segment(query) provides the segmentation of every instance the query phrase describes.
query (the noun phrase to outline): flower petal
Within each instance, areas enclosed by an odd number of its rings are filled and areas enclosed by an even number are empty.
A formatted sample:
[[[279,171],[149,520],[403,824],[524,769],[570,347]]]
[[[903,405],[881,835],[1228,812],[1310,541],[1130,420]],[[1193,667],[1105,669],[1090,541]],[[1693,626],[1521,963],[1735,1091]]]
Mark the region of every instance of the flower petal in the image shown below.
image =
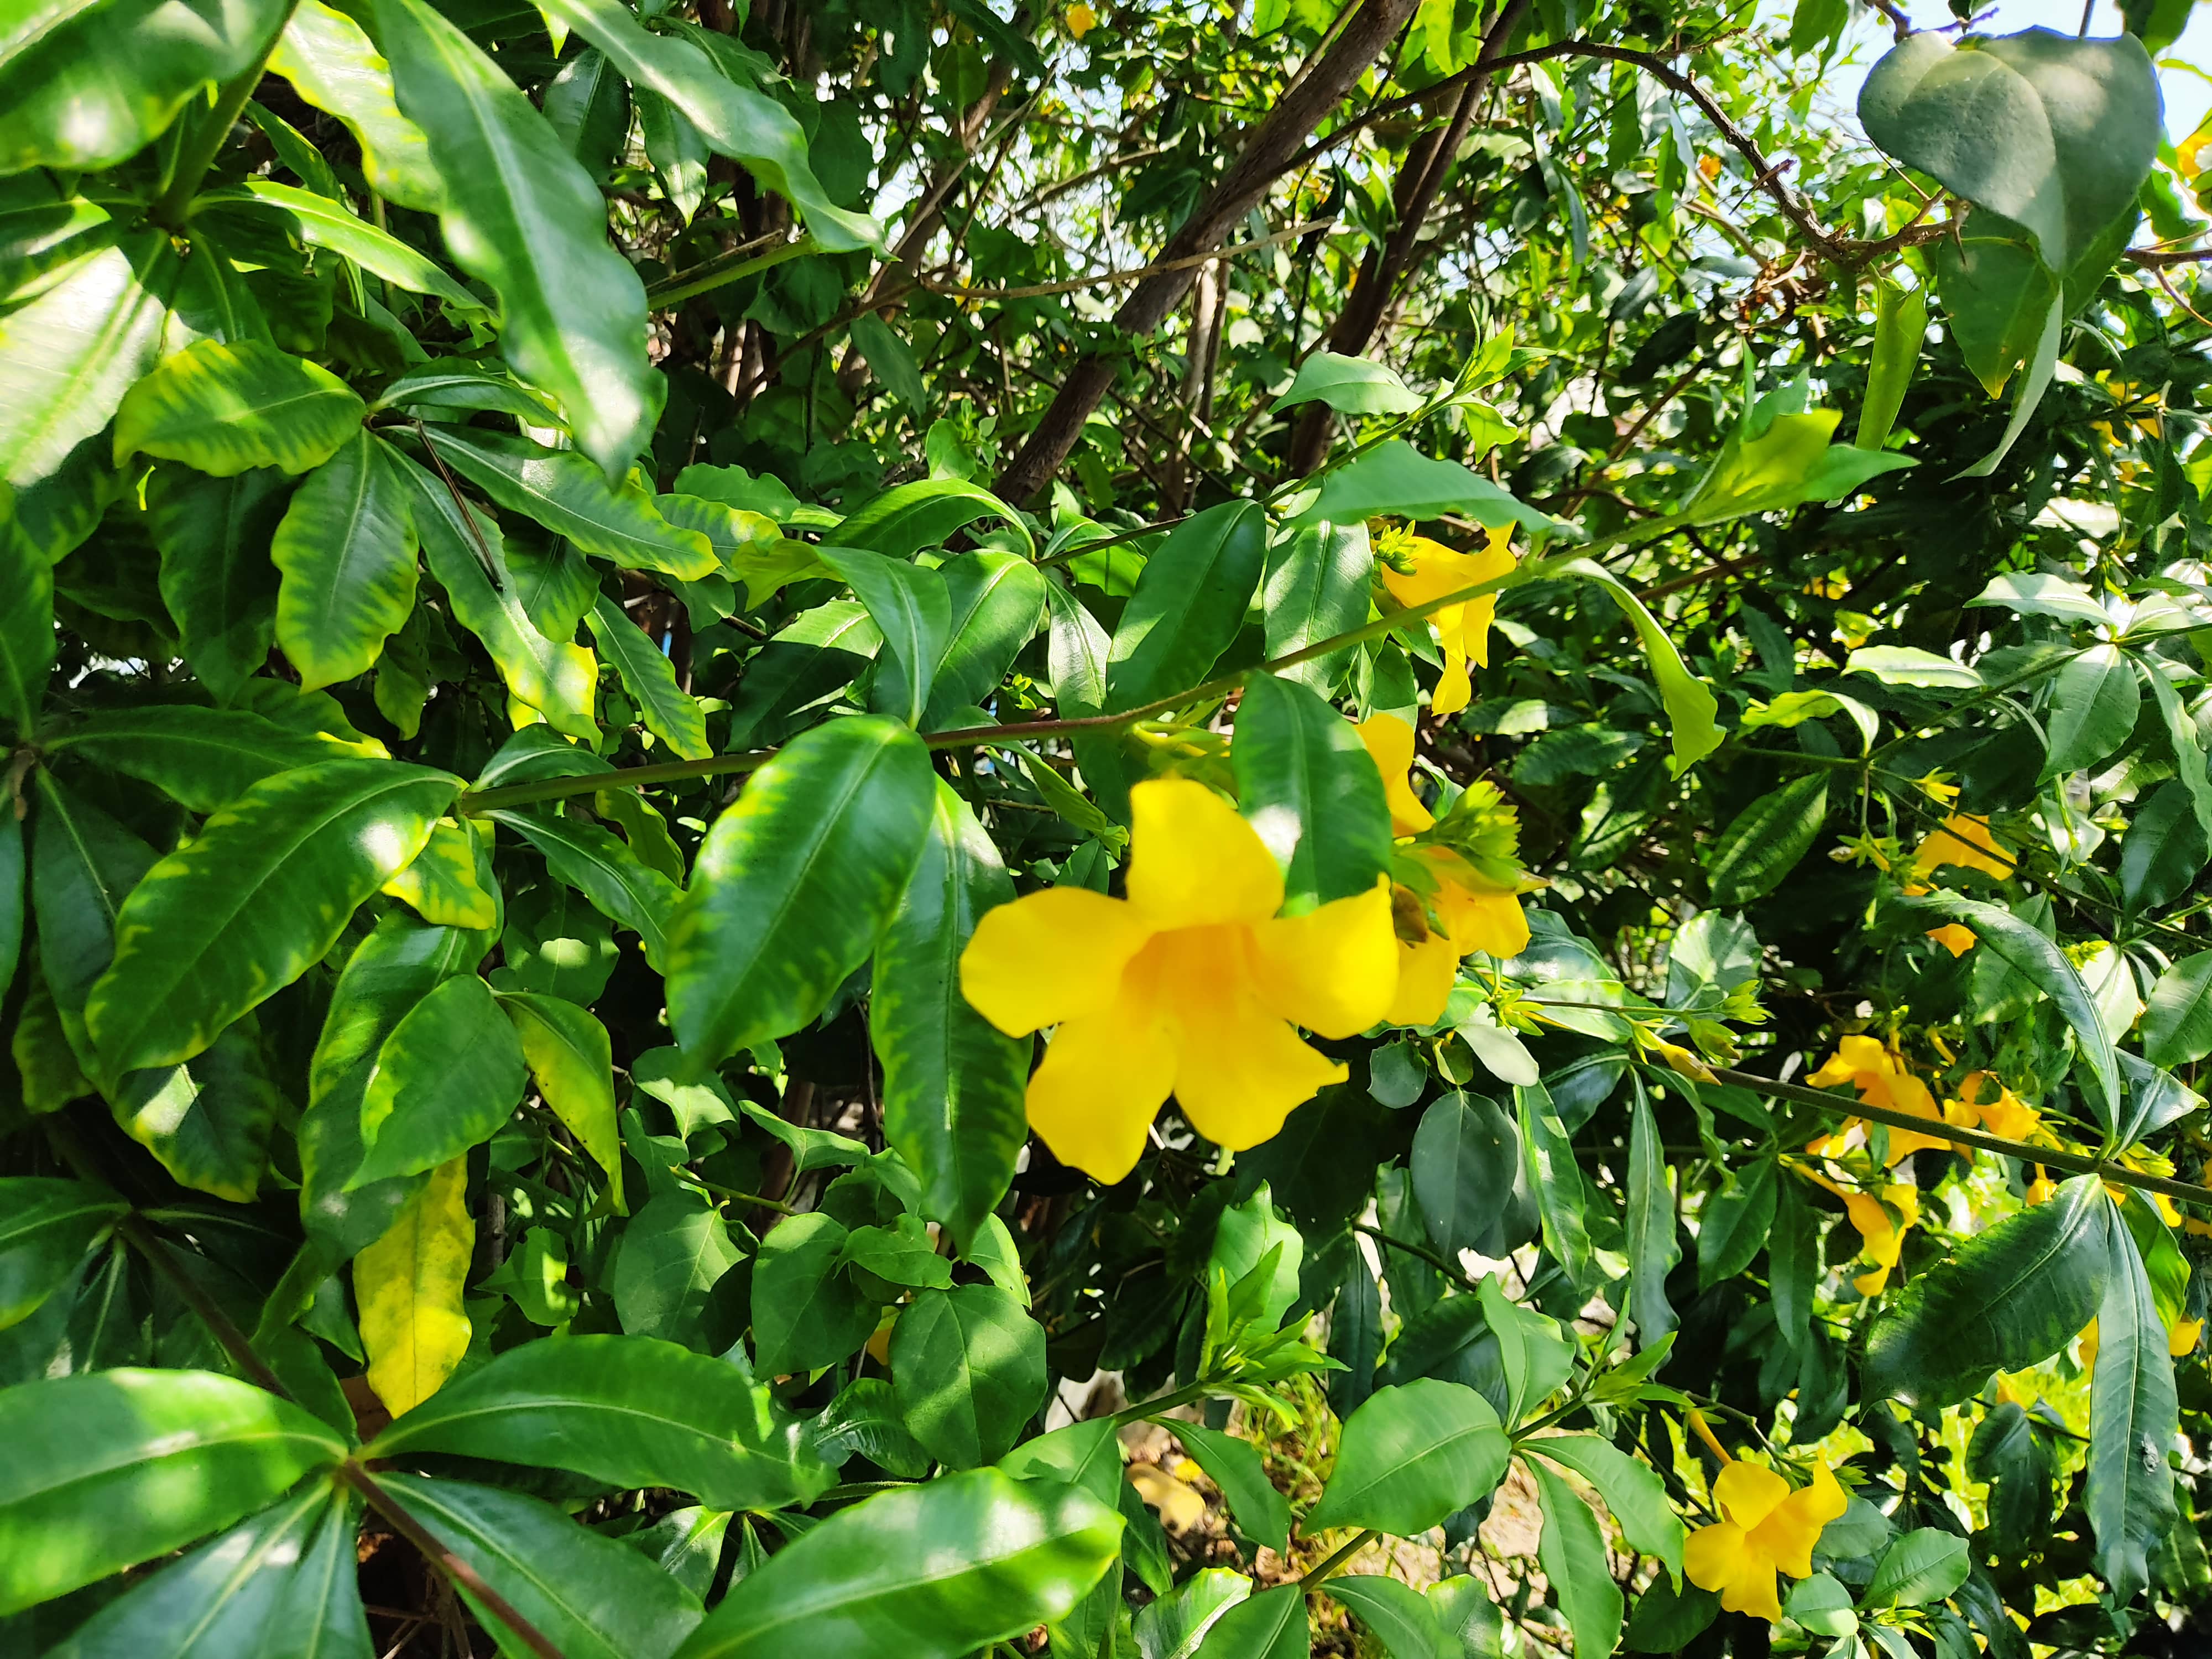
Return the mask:
[[[1431,696],[1431,712],[1439,718],[1447,718],[1464,709],[1471,700],[1471,682],[1464,654],[1448,642],[1444,647],[1445,663]]]
[[[1250,946],[1241,928],[1208,927],[1163,934],[1143,960],[1158,965],[1158,1006],[1176,1028],[1174,1091],[1187,1117],[1201,1133],[1231,1150],[1243,1150],[1273,1137],[1290,1111],[1328,1084],[1343,1080],[1349,1073],[1306,1045],[1281,1017],[1267,1007],[1246,979]]]
[[[1061,886],[1040,890],[991,909],[981,917],[960,960],[961,989],[970,1004],[1001,1030],[1016,1036],[1107,1007],[1117,997],[1125,968],[1155,931],[1132,905],[1082,887]]]
[[[1683,1547],[1682,1561],[1685,1576],[1698,1587],[1711,1592],[1722,1591],[1733,1583],[1748,1564],[1746,1533],[1741,1528],[1723,1521],[1691,1532]]]
[[[1725,1518],[1748,1533],[1754,1529],[1790,1496],[1790,1489],[1784,1477],[1760,1465],[1739,1460],[1728,1463],[1720,1472],[1713,1485],[1714,1504]]]
[[[1524,912],[1516,894],[1478,892],[1447,878],[1441,880],[1431,904],[1462,956],[1478,950],[1504,960],[1516,956],[1527,948],[1530,935]]]
[[[1414,835],[1431,827],[1435,819],[1410,787],[1409,775],[1415,755],[1415,734],[1413,727],[1394,714],[1379,713],[1355,728],[1382,775],[1394,836]]]
[[[1231,805],[1203,784],[1186,778],[1161,778],[1139,783],[1130,790],[1133,834],[1126,887],[1132,904],[1155,928],[1185,928],[1225,922],[1256,923],[1272,917],[1283,903],[1283,882],[1276,860],[1251,826]]]
[[[1384,1018],[1392,1025],[1425,1027],[1443,1018],[1455,980],[1458,954],[1447,937],[1433,933],[1419,944],[1399,943],[1397,993]]]
[[[1109,1184],[1125,1177],[1143,1152],[1151,1121],[1171,1090],[1175,1062],[1174,1036],[1160,1009],[1153,974],[1141,969],[1130,973],[1123,993],[1105,1012],[1066,1021],[1054,1036],[1027,1088],[1027,1115],[1031,1126],[1060,1161]]]
[[[1399,947],[1394,929],[1389,884],[1380,880],[1370,892],[1330,902],[1302,916],[1269,920],[1250,929],[1251,965],[1261,999],[1273,1012],[1332,1040],[1350,1037],[1382,1020],[1398,988]]]
[[[1797,1578],[1811,1576],[1811,1555],[1826,1523],[1841,1516],[1849,1506],[1849,1498],[1826,1464],[1817,1464],[1812,1481],[1784,1501],[1759,1529],[1756,1543],[1772,1559],[1782,1571]]]

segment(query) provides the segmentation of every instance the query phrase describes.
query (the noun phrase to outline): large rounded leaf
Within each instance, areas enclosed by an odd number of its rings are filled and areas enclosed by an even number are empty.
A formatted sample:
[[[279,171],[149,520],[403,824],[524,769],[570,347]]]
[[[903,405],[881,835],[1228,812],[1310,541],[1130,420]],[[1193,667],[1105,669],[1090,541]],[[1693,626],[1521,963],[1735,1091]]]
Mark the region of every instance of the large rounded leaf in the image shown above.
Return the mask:
[[[921,851],[936,792],[927,748],[908,729],[880,716],[832,720],[800,738],[750,777],[737,805],[719,818],[698,850],[691,885],[669,929],[667,994],[671,1020],[682,1047],[708,1063],[799,1030],[819,1015],[842,981],[867,958],[896,907]]]
[[[955,1289],[921,1291],[897,1322],[890,1345],[890,1370],[902,1413],[916,1439],[939,1461],[956,1469],[994,1462],[1010,1450],[1045,1399],[1048,1385],[1044,1330],[1012,1297],[993,1285],[966,1285]]]
[[[1308,1536],[1334,1527],[1362,1526],[1402,1536],[1414,1536],[1492,1492],[1504,1473],[1510,1452],[1507,1437],[1490,1402],[1471,1387],[1423,1378],[1398,1387],[1378,1389],[1346,1422],[1333,1474],[1321,1499],[1300,1528]]]
[[[683,1649],[681,1659],[758,1659],[818,1654],[846,1659],[951,1659],[1064,1618],[1119,1556],[1121,1516],[1085,1491],[1048,1480],[1021,1481],[988,1468],[875,1497],[816,1527],[738,1583]]]
[[[242,1382],[207,1372],[117,1369],[0,1389],[0,1615],[17,1611],[188,1543],[271,1502],[312,1469],[336,1465],[346,1454],[345,1443],[328,1427],[292,1404]]]
[[[155,468],[147,485],[147,527],[161,555],[160,585],[164,603],[179,629],[184,653],[194,673],[219,699],[228,701],[266,661],[276,629],[270,605],[279,580],[269,559],[270,540],[284,515],[290,483],[276,468],[255,469],[225,478],[213,478],[180,463],[163,463]]]
[[[215,477],[231,477],[260,466],[296,474],[322,465],[360,428],[367,408],[359,396],[325,368],[254,341],[229,344],[205,339],[165,360],[127,393],[117,412],[114,447],[118,465],[137,453],[179,460]]]
[[[330,762],[267,778],[207,819],[197,837],[156,864],[132,891],[118,916],[115,960],[90,989],[86,1021],[102,1058],[113,1073],[179,1063],[205,1049],[225,1026],[293,981],[330,951],[357,907],[415,857],[460,784],[449,775],[396,763],[362,760]]]
[[[301,483],[276,530],[269,554],[283,576],[276,611],[276,640],[309,690],[356,678],[376,663],[388,637],[404,625],[414,606],[416,584],[416,541],[406,482],[387,447],[364,428],[359,428]]]
[[[443,981],[407,1012],[385,1042],[362,1101],[360,1122],[367,1150],[350,1186],[429,1171],[489,1139],[520,1102],[527,1080],[522,1042],[488,985],[476,975],[463,975]]]
[[[589,1335],[522,1344],[445,1389],[393,1425],[368,1450],[375,1458],[426,1449],[576,1472],[627,1487],[667,1487],[694,1493],[708,1505],[724,1509],[765,1509],[811,1501],[833,1478],[793,1422],[779,1422],[769,1411],[767,1391],[728,1364],[669,1343],[637,1336]]]

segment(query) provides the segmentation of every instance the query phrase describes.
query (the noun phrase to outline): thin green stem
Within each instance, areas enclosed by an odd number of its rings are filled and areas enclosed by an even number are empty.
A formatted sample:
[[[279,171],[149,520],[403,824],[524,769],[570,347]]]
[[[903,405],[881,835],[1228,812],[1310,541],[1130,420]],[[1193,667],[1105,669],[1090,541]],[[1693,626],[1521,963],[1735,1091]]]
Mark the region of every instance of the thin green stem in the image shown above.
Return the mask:
[[[1478,1289],[1478,1282],[1469,1278],[1463,1269],[1437,1253],[1421,1245],[1395,1237],[1379,1229],[1363,1223],[1353,1223],[1351,1230],[1374,1238],[1382,1243],[1425,1261],[1449,1275],[1470,1291]]]
[[[1299,1589],[1310,1592],[1318,1589],[1327,1579],[1335,1575],[1351,1559],[1381,1535],[1376,1528],[1366,1528],[1360,1532],[1297,1580]]]
[[[149,210],[149,218],[169,230],[181,232],[188,216],[185,211],[266,70],[266,64],[281,40],[298,0],[290,0],[263,50],[239,76],[221,86],[213,107],[193,133],[163,191]]]
[[[793,241],[755,257],[741,258],[733,254],[724,255],[671,277],[647,290],[648,307],[656,310],[672,307],[690,299],[818,251],[819,246],[811,235],[802,235]]]

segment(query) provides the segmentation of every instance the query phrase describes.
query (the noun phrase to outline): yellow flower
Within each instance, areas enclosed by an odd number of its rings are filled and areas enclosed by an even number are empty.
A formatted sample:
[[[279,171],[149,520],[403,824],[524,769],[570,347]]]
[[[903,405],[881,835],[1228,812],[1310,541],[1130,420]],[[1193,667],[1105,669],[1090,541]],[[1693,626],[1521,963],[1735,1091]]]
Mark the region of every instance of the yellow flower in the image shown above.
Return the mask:
[[[1291,1109],[1348,1073],[1299,1040],[1294,1024],[1334,1040],[1362,1031],[1382,1019],[1398,987],[1397,954],[1386,884],[1295,917],[1276,917],[1285,896],[1279,867],[1258,836],[1229,804],[1196,781],[1168,777],[1132,788],[1133,836],[1125,901],[1077,887],[1046,888],[986,913],[960,960],[962,992],[988,1020],[1012,1036],[1059,1026],[1027,1090],[1028,1120],[1058,1158],[1109,1183],[1127,1175],[1142,1152],[1153,1114],[1172,1092],[1196,1129],[1224,1147],[1241,1151],[1273,1137]]]
[[[1525,949],[1530,936],[1516,886],[1504,888],[1450,846],[1428,845],[1410,850],[1431,886],[1422,893],[1401,884],[1393,890],[1394,917],[1400,949],[1400,988],[1385,1018],[1393,1024],[1425,1026],[1443,1018],[1461,958],[1478,950],[1506,959]],[[1414,731],[1401,718],[1385,712],[1355,728],[1382,775],[1395,836],[1418,836],[1436,827],[1434,819],[1411,789],[1409,775],[1414,755]],[[1511,809],[1498,809],[1508,821],[1507,841],[1511,841]]]
[[[1918,1219],[1918,1191],[1908,1183],[1884,1184],[1878,1196],[1858,1189],[1847,1189],[1814,1170],[1804,1170],[1800,1172],[1843,1200],[1849,1221],[1862,1236],[1862,1255],[1875,1264],[1852,1281],[1862,1296],[1869,1298],[1881,1293],[1900,1257],[1904,1235]]]
[[[1848,1081],[1855,1085],[1862,1103],[1906,1112],[1940,1123],[1942,1117],[1925,1084],[1911,1074],[1905,1062],[1875,1040],[1864,1035],[1840,1036],[1834,1054],[1807,1079],[1811,1087],[1826,1087]],[[1950,1146],[1943,1137],[1890,1126],[1887,1163],[1893,1166],[1917,1149]],[[1813,1148],[1840,1152],[1855,1129],[1865,1127],[1857,1120],[1850,1120]]]
[[[2047,1201],[2056,1192],[2057,1183],[2046,1175],[2043,1164],[2035,1165],[2037,1172],[2035,1178],[2027,1185],[2025,1194],[2026,1202],[2032,1206]]]
[[[1508,546],[1510,525],[1490,530],[1486,546],[1480,552],[1462,553],[1425,537],[1406,535],[1388,542],[1377,550],[1386,557],[1381,571],[1385,586],[1401,605],[1412,607],[1511,572],[1516,562]],[[1431,697],[1432,710],[1442,718],[1466,708],[1472,696],[1468,662],[1487,666],[1489,632],[1496,611],[1496,595],[1491,594],[1440,609],[1430,617],[1445,657],[1445,667]],[[1410,568],[1401,570],[1387,561],[1394,556]]]
[[[2169,1332],[2169,1356],[2177,1358],[2185,1357],[2193,1352],[2197,1346],[2203,1332],[2203,1320],[2185,1317],[2177,1321]]]
[[[1927,932],[1925,936],[1942,945],[1955,958],[1978,945],[1978,935],[1962,924],[1952,923]]]
[[[1970,1072],[1960,1083],[1958,1097],[1944,1103],[1945,1121],[1966,1127],[1982,1127],[1992,1133],[2014,1140],[2027,1140],[2041,1128],[2038,1109],[2021,1103],[2002,1082],[1984,1071]],[[1984,1101],[1978,1098],[1985,1085],[1994,1084],[1996,1091],[1995,1100]]]
[[[1954,811],[1945,818],[1941,827],[1924,835],[1915,851],[1913,870],[1923,877],[1946,865],[1981,871],[2002,880],[2012,877],[2018,860],[1995,839],[1985,818]]]
[[[1811,1484],[1794,1492],[1782,1475],[1759,1465],[1733,1460],[1722,1468],[1713,1485],[1713,1498],[1723,1520],[1693,1533],[1686,1540],[1682,1559],[1685,1573],[1699,1588],[1718,1593],[1723,1608],[1780,1622],[1782,1612],[1778,1592],[1778,1571],[1802,1579],[1813,1572],[1811,1555],[1826,1523],[1844,1515],[1849,1498],[1826,1464],[1816,1464]]]
[[[1096,11],[1088,4],[1078,3],[1068,7],[1064,15],[1064,21],[1071,36],[1079,43],[1098,21]]]

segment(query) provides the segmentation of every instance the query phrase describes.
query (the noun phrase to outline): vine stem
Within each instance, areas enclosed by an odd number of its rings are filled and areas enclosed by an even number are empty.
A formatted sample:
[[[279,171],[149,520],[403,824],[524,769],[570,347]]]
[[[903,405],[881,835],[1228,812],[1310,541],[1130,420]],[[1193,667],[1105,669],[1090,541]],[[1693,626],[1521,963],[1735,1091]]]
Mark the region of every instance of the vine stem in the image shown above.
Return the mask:
[[[2029,1163],[2094,1176],[2107,1183],[2154,1192],[2201,1206],[2212,1206],[2212,1188],[2134,1170],[2108,1159],[2060,1148],[2040,1146],[1922,1117],[1899,1109],[1856,1101],[1731,1068],[1710,1067],[1714,1079],[1778,1098],[1811,1105],[1840,1116],[1858,1117],[1923,1133],[1940,1133],[1946,1139]]]
[[[179,156],[176,169],[148,216],[169,230],[181,232],[186,219],[185,210],[265,72],[267,64],[283,37],[299,0],[290,0],[263,50],[239,76],[221,86],[212,109],[192,137],[189,148]]]
[[[1299,1589],[1308,1592],[1316,1589],[1328,1578],[1335,1575],[1347,1561],[1381,1535],[1376,1528],[1367,1528],[1361,1531],[1303,1576],[1297,1582]]]
[[[446,1577],[466,1591],[541,1659],[565,1659],[562,1650],[468,1564],[416,1522],[356,1457],[349,1454],[333,1471]],[[252,1384],[296,1405],[294,1395],[226,1310],[182,1266],[159,1235],[134,1210],[118,1221],[117,1232],[172,1286]],[[72,1133],[59,1120],[47,1121],[48,1139],[62,1159],[82,1181],[107,1186]]]

